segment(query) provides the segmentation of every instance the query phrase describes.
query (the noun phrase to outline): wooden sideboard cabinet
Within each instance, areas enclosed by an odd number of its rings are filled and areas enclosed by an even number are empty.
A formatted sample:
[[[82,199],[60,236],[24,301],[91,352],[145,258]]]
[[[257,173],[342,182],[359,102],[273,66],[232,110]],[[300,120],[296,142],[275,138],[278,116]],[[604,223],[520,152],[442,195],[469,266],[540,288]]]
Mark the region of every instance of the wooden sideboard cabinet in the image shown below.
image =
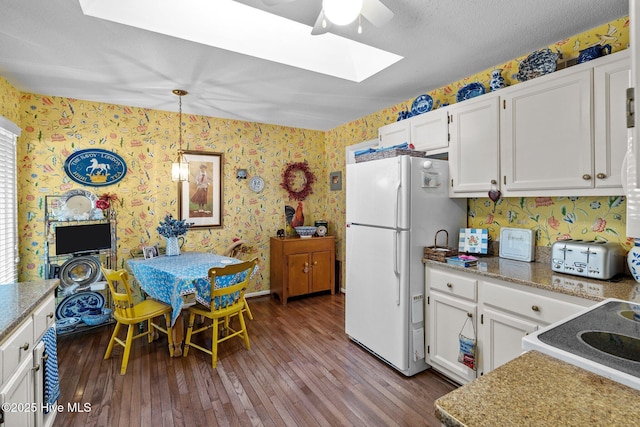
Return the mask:
[[[335,237],[330,235],[325,237],[299,238],[280,238],[272,237],[270,244],[270,281],[271,293],[278,296],[283,305],[287,303],[288,298],[328,290],[334,293],[335,271]]]

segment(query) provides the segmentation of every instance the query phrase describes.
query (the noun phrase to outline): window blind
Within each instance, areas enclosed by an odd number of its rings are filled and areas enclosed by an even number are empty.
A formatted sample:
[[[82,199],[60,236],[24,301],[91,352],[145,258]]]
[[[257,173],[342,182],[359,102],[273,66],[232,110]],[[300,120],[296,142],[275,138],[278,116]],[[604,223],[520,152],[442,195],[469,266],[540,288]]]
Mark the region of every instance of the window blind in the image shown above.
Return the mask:
[[[17,267],[19,259],[18,253],[17,222],[17,178],[16,155],[16,142],[19,130],[15,125],[0,116],[0,284],[18,282]]]

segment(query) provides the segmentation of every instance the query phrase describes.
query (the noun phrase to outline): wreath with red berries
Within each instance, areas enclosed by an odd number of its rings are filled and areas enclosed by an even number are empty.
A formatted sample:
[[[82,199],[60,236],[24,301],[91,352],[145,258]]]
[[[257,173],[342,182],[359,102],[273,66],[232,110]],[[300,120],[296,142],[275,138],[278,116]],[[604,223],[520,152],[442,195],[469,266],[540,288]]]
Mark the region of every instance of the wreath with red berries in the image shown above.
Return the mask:
[[[295,162],[287,165],[282,175],[282,181],[280,185],[282,187],[288,192],[290,199],[301,201],[305,200],[313,191],[312,186],[316,180],[316,177],[309,167],[308,163],[305,161],[303,162]],[[299,171],[304,175],[304,182],[301,188],[294,188],[294,183]]]

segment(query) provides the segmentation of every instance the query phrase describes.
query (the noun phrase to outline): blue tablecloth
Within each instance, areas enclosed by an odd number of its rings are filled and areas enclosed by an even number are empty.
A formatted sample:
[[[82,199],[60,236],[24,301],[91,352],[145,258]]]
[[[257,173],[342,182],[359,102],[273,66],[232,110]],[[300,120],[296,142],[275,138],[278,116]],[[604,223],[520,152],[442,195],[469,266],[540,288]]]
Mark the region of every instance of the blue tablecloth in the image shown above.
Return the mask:
[[[210,285],[208,277],[208,270],[213,267],[219,267],[230,264],[239,263],[243,260],[223,256],[211,253],[185,252],[178,256],[161,256],[149,259],[131,259],[127,261],[135,278],[146,293],[153,298],[171,305],[173,309],[172,316],[172,326],[180,314],[184,303],[182,296],[190,294],[196,294],[196,300],[209,308],[211,300]],[[215,287],[226,287],[244,280],[244,274],[221,277],[216,280]]]

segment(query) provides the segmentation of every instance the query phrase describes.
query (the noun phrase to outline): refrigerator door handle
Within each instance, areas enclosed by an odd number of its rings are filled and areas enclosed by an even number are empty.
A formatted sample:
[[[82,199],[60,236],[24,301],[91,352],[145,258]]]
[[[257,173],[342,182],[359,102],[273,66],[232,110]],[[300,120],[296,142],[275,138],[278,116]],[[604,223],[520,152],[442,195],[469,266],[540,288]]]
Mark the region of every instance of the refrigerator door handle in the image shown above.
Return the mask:
[[[398,266],[399,262],[398,257],[399,256],[398,247],[399,243],[398,242],[400,238],[400,232],[396,230],[393,247],[394,265],[394,273],[396,277],[397,284],[396,299],[396,305],[400,307],[400,274]]]
[[[398,181],[396,190],[395,211],[395,219],[394,217],[395,228],[399,228],[399,219],[401,206],[400,205],[400,199],[401,181]]]

